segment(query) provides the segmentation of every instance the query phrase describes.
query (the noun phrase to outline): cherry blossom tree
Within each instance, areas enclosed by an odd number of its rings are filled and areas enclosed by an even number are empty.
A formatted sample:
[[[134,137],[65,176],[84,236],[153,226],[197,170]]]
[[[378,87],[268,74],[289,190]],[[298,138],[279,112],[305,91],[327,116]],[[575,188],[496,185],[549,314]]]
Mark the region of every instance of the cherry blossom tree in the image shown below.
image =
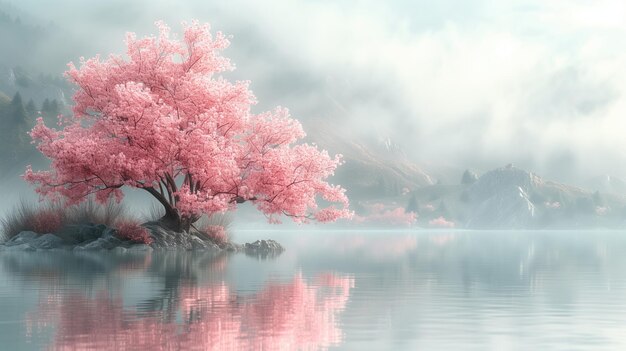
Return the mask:
[[[65,198],[68,205],[79,203],[93,193],[100,203],[114,197],[119,201],[123,198],[122,187],[142,188],[165,207],[164,223],[174,230],[185,231],[204,214],[234,210],[238,204],[250,201],[273,222],[279,222],[279,217],[285,214],[297,222],[312,220],[325,222],[351,216],[344,188],[327,183],[327,179],[342,162],[341,155],[331,157],[326,151],[300,141],[305,135],[300,123],[291,117],[285,107],[258,114],[250,112],[256,101],[247,81],[229,82],[220,73],[234,69],[233,65],[219,53],[230,44],[220,31],[213,37],[208,24],[185,23],[182,39],[170,38],[170,28],[158,21],[159,36],[139,39],[132,33],[126,34],[127,56],[113,55],[102,61],[99,56],[86,60],[81,58],[79,68],[70,63],[66,76],[78,87],[74,96],[73,117],[59,118],[60,129],[48,128],[40,118],[30,134],[40,151],[52,161],[50,171],[34,171],[29,166],[23,178],[37,186],[36,190],[41,196],[56,200]],[[325,206],[318,205],[320,199]]]

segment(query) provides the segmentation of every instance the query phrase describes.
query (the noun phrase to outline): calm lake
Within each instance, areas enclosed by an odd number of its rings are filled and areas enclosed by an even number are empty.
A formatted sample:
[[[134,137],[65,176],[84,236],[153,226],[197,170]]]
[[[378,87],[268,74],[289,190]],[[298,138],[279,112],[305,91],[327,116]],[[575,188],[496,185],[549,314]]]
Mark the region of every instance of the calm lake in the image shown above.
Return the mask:
[[[209,350],[248,349],[261,350],[322,349],[381,350],[626,350],[626,233],[557,231],[553,232],[401,231],[267,231],[236,231],[236,242],[248,242],[259,238],[276,239],[287,248],[279,257],[251,257],[244,254],[217,255],[195,252],[167,253],[142,253],[0,252],[0,350]]]

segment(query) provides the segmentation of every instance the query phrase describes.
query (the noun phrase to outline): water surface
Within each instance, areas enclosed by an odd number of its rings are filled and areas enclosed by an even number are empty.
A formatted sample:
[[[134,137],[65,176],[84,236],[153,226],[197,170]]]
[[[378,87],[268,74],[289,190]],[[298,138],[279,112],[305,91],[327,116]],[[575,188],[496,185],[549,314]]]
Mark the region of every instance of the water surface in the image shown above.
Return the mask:
[[[273,237],[288,249],[278,258],[192,252],[115,254],[111,253],[30,252],[20,253],[0,252],[0,346],[7,350],[133,350],[324,349],[531,350],[626,349],[626,234],[619,232],[595,232],[351,231],[239,231],[235,237],[240,242]]]

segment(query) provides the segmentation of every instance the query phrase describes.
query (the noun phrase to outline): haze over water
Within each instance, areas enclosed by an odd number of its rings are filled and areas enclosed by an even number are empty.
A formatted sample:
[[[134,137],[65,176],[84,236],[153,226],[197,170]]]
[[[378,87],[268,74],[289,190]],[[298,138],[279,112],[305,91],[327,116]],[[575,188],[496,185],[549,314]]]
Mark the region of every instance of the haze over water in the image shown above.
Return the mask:
[[[208,253],[131,253],[4,252],[0,258],[0,337],[6,350],[125,349],[313,349],[450,349],[503,350],[622,349],[626,341],[624,328],[626,280],[625,238],[618,232],[585,232],[563,231],[542,232],[416,231],[278,231],[274,232],[238,231],[236,239],[241,242],[265,236],[281,241],[288,250],[278,257],[251,257],[243,255],[212,255]]]

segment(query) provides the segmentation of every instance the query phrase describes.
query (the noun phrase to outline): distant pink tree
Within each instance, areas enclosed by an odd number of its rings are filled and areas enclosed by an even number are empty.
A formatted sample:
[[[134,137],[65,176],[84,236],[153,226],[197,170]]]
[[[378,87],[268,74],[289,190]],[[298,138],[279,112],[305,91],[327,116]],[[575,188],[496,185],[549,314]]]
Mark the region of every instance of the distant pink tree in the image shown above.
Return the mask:
[[[453,228],[455,227],[455,223],[446,219],[442,216],[436,218],[429,221],[429,225],[432,227],[447,228]]]
[[[352,219],[358,223],[386,224],[391,225],[404,225],[409,226],[413,224],[417,221],[417,214],[413,212],[408,212],[402,207],[389,207],[381,203],[374,203],[372,204],[363,204],[363,207],[367,210],[367,214],[363,216],[356,216]]]
[[[159,36],[139,39],[132,33],[126,34],[127,58],[112,54],[103,62],[99,56],[86,60],[82,58],[79,69],[70,63],[66,76],[78,87],[74,96],[73,117],[60,120],[62,130],[48,129],[40,118],[31,133],[40,151],[51,160],[51,170],[35,172],[29,166],[23,178],[37,186],[38,193],[54,200],[65,197],[68,204],[76,204],[92,193],[100,203],[112,197],[122,200],[122,186],[143,189],[159,201],[166,210],[162,221],[175,230],[185,231],[204,214],[233,210],[237,204],[250,201],[273,222],[278,222],[281,215],[292,217],[296,222],[305,222],[311,219],[324,222],[351,216],[345,190],[326,181],[341,163],[341,155],[331,157],[327,152],[309,144],[298,143],[305,135],[300,123],[290,117],[287,110],[279,107],[270,112],[253,114],[250,109],[256,102],[247,81],[228,82],[219,73],[234,69],[229,60],[219,54],[230,43],[222,33],[211,36],[209,25],[196,23],[184,24],[184,34],[180,40],[169,39],[170,28],[158,21]],[[321,208],[316,202],[320,198],[331,205]]]

